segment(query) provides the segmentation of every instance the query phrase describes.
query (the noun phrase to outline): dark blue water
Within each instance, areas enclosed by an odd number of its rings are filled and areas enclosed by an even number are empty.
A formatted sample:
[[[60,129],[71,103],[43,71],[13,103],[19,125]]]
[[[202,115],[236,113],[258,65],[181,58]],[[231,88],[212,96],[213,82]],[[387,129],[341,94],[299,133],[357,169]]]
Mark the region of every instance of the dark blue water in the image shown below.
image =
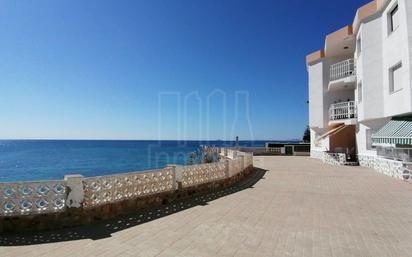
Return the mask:
[[[188,158],[188,154],[199,149],[200,145],[233,146],[234,142],[214,141],[201,142],[197,141],[122,141],[78,140],[0,140],[0,182],[36,180],[55,179],[62,179],[64,175],[73,174],[80,174],[84,176],[93,176],[151,169],[162,168],[168,164],[186,164]],[[241,141],[240,146],[264,146],[265,141]]]

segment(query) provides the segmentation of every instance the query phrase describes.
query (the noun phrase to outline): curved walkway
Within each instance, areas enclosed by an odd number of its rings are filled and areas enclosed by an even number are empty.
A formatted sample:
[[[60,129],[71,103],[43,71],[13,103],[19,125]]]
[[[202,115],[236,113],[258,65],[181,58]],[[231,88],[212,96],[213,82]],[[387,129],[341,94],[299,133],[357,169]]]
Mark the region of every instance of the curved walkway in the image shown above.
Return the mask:
[[[234,187],[154,209],[144,211],[112,221],[81,228],[21,235],[0,235],[0,256],[123,256],[288,256],[361,256],[412,256],[412,185],[377,173],[368,169],[357,167],[336,167],[323,164],[316,160],[303,157],[255,157],[255,166],[261,168],[251,177]]]

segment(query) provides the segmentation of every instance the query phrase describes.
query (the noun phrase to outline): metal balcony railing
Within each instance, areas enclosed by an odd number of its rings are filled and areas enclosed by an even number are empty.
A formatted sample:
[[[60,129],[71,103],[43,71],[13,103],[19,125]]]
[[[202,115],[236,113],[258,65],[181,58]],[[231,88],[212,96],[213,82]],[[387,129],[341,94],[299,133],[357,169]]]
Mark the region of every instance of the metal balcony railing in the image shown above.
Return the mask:
[[[333,104],[330,106],[329,111],[330,120],[332,121],[348,119],[356,118],[357,116],[357,109],[356,104],[353,100],[348,102],[344,102]]]
[[[347,60],[334,64],[330,66],[330,81],[341,79],[347,77],[354,75],[356,75],[356,67],[354,59],[347,59]]]

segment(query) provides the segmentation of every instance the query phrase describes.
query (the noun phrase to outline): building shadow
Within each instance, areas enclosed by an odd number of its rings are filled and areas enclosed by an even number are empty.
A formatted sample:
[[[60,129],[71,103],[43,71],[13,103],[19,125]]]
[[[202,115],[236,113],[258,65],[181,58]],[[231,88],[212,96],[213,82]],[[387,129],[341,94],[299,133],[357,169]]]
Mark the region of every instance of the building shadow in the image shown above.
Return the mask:
[[[206,193],[195,195],[189,198],[177,200],[163,205],[139,210],[135,213],[122,216],[116,218],[78,227],[55,230],[34,232],[26,232],[0,235],[0,246],[15,246],[41,244],[58,242],[85,239],[97,240],[110,237],[113,233],[167,216],[196,206],[205,206],[211,201],[252,187],[265,176],[266,170],[256,168],[253,172],[245,178],[229,187],[221,189],[217,189]]]

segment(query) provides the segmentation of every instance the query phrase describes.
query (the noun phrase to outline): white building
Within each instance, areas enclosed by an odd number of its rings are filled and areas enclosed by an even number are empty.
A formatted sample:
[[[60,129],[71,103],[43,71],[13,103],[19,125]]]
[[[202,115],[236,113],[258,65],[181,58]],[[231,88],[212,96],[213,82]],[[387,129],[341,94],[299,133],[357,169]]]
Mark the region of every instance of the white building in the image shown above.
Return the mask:
[[[324,48],[307,56],[306,60],[309,77],[309,120],[311,132],[311,156],[335,164],[354,164],[358,162],[363,166],[367,166],[395,177],[409,179],[409,162],[412,162],[412,121],[412,14],[412,0],[375,0],[358,9],[352,24],[326,36]]]

